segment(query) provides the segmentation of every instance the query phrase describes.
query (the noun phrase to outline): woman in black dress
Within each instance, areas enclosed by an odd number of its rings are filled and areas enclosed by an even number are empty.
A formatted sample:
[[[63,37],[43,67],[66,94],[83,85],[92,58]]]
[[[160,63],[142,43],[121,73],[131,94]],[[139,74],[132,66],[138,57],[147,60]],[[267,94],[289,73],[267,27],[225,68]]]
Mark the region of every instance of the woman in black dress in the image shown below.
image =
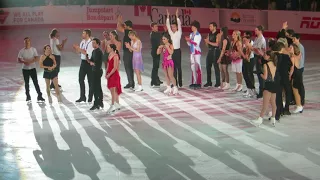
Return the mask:
[[[265,85],[263,93],[263,103],[260,114],[259,118],[256,120],[252,120],[251,123],[257,126],[261,125],[263,121],[263,117],[268,107],[269,103],[271,104],[272,108],[272,113],[271,122],[274,127],[275,125],[275,116],[277,107],[276,104],[276,94],[278,90],[280,85],[279,80],[279,76],[277,72],[277,66],[276,68],[277,62],[277,56],[271,51],[267,51],[265,55],[264,54],[264,59],[268,61],[263,65],[263,70],[265,71],[259,75],[265,80]]]
[[[46,86],[46,90],[48,97],[50,105],[52,102],[51,94],[50,89],[50,82],[53,81],[55,89],[56,94],[58,99],[58,102],[61,102],[60,90],[58,84],[58,80],[57,75],[58,77],[58,72],[56,68],[56,62],[55,58],[52,54],[50,45],[45,45],[44,48],[44,55],[41,55],[39,63],[40,64],[40,68],[44,68],[43,78],[45,78]]]
[[[224,90],[228,90],[230,87],[229,77],[228,66],[229,65],[231,64],[231,61],[228,55],[227,57],[226,55],[230,49],[230,40],[228,36],[228,29],[227,27],[223,27],[222,29],[221,27],[220,33],[221,41],[220,39],[221,45],[221,51],[220,56],[216,62],[221,64],[220,69],[221,70],[222,82],[220,88]]]

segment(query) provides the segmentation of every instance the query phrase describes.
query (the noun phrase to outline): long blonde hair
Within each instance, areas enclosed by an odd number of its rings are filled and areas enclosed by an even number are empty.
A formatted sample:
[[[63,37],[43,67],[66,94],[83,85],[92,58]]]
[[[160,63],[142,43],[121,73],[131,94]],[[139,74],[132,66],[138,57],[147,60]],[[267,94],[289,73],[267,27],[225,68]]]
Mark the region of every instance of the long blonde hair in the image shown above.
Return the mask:
[[[141,39],[137,36],[137,32],[135,31],[131,31],[127,34],[130,36],[131,35],[135,36],[139,41]]]
[[[239,30],[235,30],[233,31],[237,36],[237,40],[241,42],[242,42],[241,33]]]

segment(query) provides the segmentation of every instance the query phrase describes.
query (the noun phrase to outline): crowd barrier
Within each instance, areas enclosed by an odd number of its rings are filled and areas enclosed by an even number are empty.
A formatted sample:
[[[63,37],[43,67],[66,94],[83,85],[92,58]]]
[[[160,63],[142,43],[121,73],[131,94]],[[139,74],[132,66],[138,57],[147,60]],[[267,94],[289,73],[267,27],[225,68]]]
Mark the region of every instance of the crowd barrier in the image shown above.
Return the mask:
[[[138,30],[149,30],[150,22],[156,22],[161,25],[165,24],[166,16],[166,9],[168,8],[170,12],[170,20],[174,20],[176,7],[142,6],[123,6],[111,5],[109,6],[55,6],[33,7],[12,8],[0,9],[0,29],[22,28],[31,26],[52,27],[66,27],[111,28],[115,28],[118,15],[122,15],[124,20],[130,19],[134,24],[134,28]],[[263,25],[266,30],[266,36],[275,36],[277,32],[281,29],[283,22],[287,21],[290,28],[301,34],[304,39],[320,40],[320,12],[314,12],[281,11],[265,10],[222,9],[196,8],[181,7],[179,10],[179,17],[181,20],[184,31],[190,31],[190,25],[194,19],[201,23],[201,32],[208,32],[208,24],[215,21],[219,27],[227,26],[230,30],[253,31],[257,25]]]

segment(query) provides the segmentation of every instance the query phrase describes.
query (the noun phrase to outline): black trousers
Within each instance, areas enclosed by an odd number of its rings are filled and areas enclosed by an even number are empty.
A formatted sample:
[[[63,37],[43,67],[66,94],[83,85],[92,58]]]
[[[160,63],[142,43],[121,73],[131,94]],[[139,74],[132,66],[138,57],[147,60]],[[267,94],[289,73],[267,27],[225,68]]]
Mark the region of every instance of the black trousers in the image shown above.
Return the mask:
[[[182,84],[182,76],[181,59],[181,50],[179,49],[174,49],[174,51],[172,55],[172,57],[174,64],[174,76],[176,80],[178,86],[179,85],[181,88]]]
[[[219,58],[221,52],[219,48],[214,48],[209,50],[206,58],[206,62],[207,78],[207,83],[212,83],[211,76],[212,73],[211,72],[212,66],[214,66],[216,81],[216,85],[220,86],[221,83],[220,78],[220,72],[219,63],[218,65],[217,61]]]
[[[303,81],[303,76],[304,68],[299,69],[301,72],[301,77],[302,75],[301,79],[302,77],[301,81],[301,85],[298,90],[301,97],[301,104],[304,105],[305,103],[305,89]]]
[[[56,69],[59,75],[60,70],[61,58],[61,56],[59,55],[54,55],[56,62]],[[54,87],[53,81],[52,80],[50,87],[51,86],[53,89]]]
[[[92,91],[94,95],[95,101],[94,100],[94,105],[99,105],[103,100],[103,95],[101,85],[101,79],[103,72],[103,71],[101,68],[100,70],[94,71],[92,71],[92,86],[89,88],[92,88]]]
[[[38,82],[37,76],[37,72],[35,68],[29,70],[23,69],[22,68],[23,78],[24,76],[25,88],[25,93],[27,97],[30,97],[29,86],[29,82],[30,76],[32,80],[35,88],[37,92],[38,96],[38,97],[42,96],[42,95]]]
[[[248,89],[255,89],[255,83],[253,71],[254,65],[254,58],[251,58],[249,63],[247,60],[243,60],[242,73],[243,71],[243,77],[245,81],[246,85]]]
[[[132,52],[125,50],[124,50],[123,54],[123,58],[126,74],[127,74],[128,84],[133,87],[135,85],[134,80],[133,61],[132,63],[133,54]]]
[[[86,98],[85,93],[85,85],[84,81],[86,76],[87,76],[87,78],[89,86],[89,97],[88,95],[89,100],[92,100],[93,96],[93,93],[91,88],[90,88],[92,85],[92,68],[89,63],[85,60],[83,60],[82,59],[81,64],[79,71],[79,76],[80,94],[80,98]]]
[[[151,77],[151,82],[152,86],[154,84],[158,84],[160,81],[158,74],[160,59],[160,55],[158,55],[154,52],[151,52],[151,55],[153,59],[153,65]]]
[[[261,64],[262,57],[258,55],[254,55],[254,61],[256,69],[257,76],[259,81],[259,94],[262,94],[263,93],[264,85],[264,81],[260,75],[262,72],[263,74],[262,67],[262,62]]]
[[[289,107],[291,100],[292,95],[291,94],[291,84],[288,76],[285,77],[281,76],[280,79],[280,87],[276,95],[276,102],[277,108],[276,115],[276,119],[279,119],[281,114],[286,111],[289,111]],[[283,91],[285,92],[286,102],[285,101],[285,106],[283,106]]]

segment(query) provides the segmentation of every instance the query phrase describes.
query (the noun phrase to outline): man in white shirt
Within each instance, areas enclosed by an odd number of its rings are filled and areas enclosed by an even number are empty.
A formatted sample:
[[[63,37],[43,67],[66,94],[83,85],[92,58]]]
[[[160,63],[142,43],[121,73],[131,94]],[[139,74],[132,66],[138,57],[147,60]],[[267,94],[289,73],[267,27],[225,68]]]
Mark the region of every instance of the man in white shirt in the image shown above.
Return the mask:
[[[91,87],[92,75],[92,68],[86,59],[91,59],[92,53],[94,49],[92,45],[92,40],[90,39],[91,35],[91,30],[89,29],[84,29],[82,35],[82,40],[79,46],[75,44],[73,46],[76,51],[81,54],[81,65],[79,71],[79,76],[80,94],[80,98],[75,102],[86,102],[85,89],[85,85],[84,81],[86,75],[87,77],[89,87]],[[93,95],[92,88],[89,88],[88,102],[91,103],[92,101]]]
[[[179,16],[179,11],[177,8],[176,13],[176,22],[172,23],[170,27],[170,19],[169,21],[170,14],[167,8],[167,13],[166,26],[168,30],[168,32],[171,37],[173,43],[174,51],[172,55],[172,58],[174,62],[174,76],[177,82],[177,85],[179,85],[179,87],[182,87],[182,76],[181,59],[181,55],[180,44],[182,33],[181,22],[178,16]]]
[[[259,82],[259,93],[257,96],[257,98],[262,98],[263,95],[264,81],[260,75],[260,74],[262,71],[262,66],[263,66],[261,61],[262,61],[263,56],[266,51],[266,41],[263,35],[264,27],[260,25],[255,28],[255,33],[257,37],[255,39],[252,48],[254,52],[254,58],[256,66],[256,71]]]
[[[63,40],[61,44],[59,43],[59,39],[60,35],[58,30],[57,29],[53,29],[50,34],[49,39],[50,37],[50,46],[53,54],[55,58],[57,66],[56,68],[59,74],[60,69],[61,59],[61,51],[62,51],[67,40],[67,38]],[[53,80],[50,86],[51,89],[54,89],[54,87]],[[60,88],[61,88],[60,84],[59,87]]]
[[[31,41],[29,37],[25,37],[24,40],[25,47],[20,50],[17,58],[18,62],[22,64],[22,71],[25,83],[25,89],[26,97],[27,95],[26,101],[31,101],[31,97],[29,91],[29,82],[30,76],[32,80],[38,95],[37,101],[45,101],[42,96],[38,82],[37,78],[36,63],[39,60],[37,50],[33,47],[31,47]]]

